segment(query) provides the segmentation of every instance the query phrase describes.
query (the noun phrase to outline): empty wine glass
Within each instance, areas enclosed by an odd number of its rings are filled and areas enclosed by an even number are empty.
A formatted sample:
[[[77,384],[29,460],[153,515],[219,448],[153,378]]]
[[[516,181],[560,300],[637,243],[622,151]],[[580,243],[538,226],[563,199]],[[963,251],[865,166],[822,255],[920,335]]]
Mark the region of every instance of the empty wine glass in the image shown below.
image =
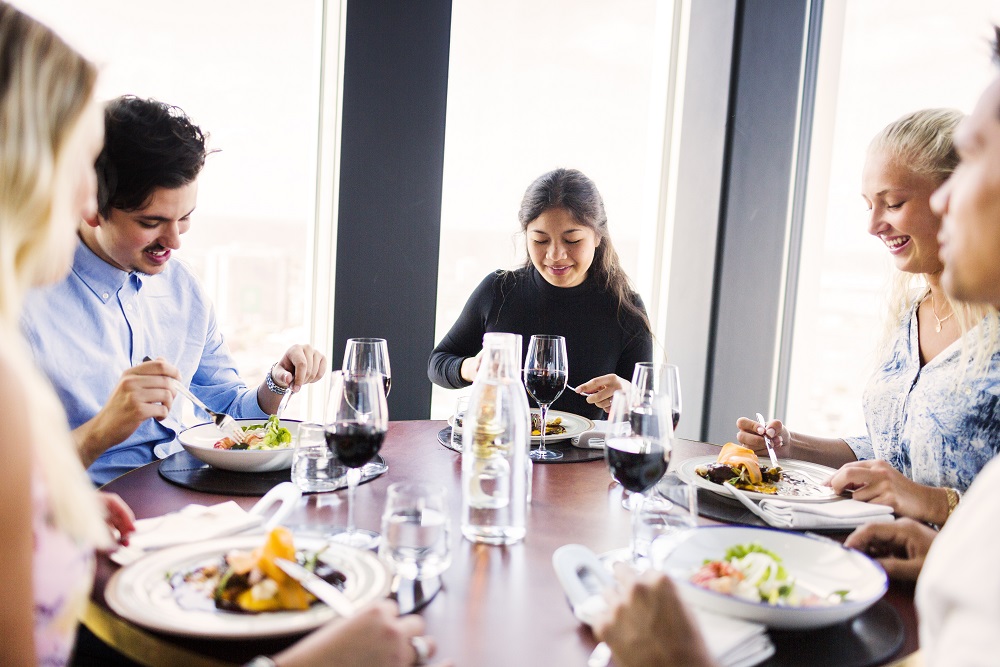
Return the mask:
[[[553,460],[562,458],[563,453],[545,449],[545,442],[548,408],[556,400],[566,387],[568,374],[565,338],[561,336],[545,335],[532,335],[524,363],[524,381],[528,394],[538,403],[540,416],[540,442],[539,449],[530,451],[530,457],[535,460]]]
[[[354,517],[354,502],[355,490],[361,478],[361,468],[377,454],[384,440],[388,425],[388,413],[384,391],[383,377],[379,374],[355,374],[339,371],[332,372],[326,429],[326,440],[342,464],[347,466],[348,500],[348,520],[346,528],[337,532],[331,537],[333,541],[360,548],[372,548],[377,545],[378,534],[372,531],[356,529]]]
[[[347,341],[342,367],[343,371],[355,374],[361,374],[372,373],[381,375],[384,386],[384,392],[387,398],[391,388],[391,373],[387,343],[386,339],[378,338],[352,338]]]
[[[679,368],[675,365],[667,363],[664,367],[664,371],[666,375],[665,380],[671,395],[672,411],[672,425],[675,432],[678,426],[682,408],[681,395],[681,388],[679,376]]]

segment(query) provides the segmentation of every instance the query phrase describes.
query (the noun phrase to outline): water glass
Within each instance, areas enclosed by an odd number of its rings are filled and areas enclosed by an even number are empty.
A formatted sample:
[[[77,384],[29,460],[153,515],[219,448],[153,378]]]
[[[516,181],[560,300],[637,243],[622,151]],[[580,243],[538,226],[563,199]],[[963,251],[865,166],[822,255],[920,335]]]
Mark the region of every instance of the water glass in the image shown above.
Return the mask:
[[[325,436],[325,428],[322,424],[302,423],[297,428],[291,473],[291,479],[303,492],[323,492],[334,491],[345,485],[347,469],[328,445]]]
[[[697,500],[697,488],[671,474],[664,477],[650,494],[651,498],[644,499],[632,514],[633,524],[632,545],[636,564],[640,567],[658,567],[675,548],[690,535],[689,531],[697,526],[698,507]]]
[[[451,439],[452,448],[458,450],[462,450],[462,433],[464,418],[468,405],[469,399],[469,395],[459,396],[456,402],[456,407],[452,418]]]
[[[386,505],[382,518],[379,556],[391,564],[397,575],[405,579],[416,580],[435,577],[447,570],[451,563],[450,542],[450,521],[447,505],[445,488],[439,484],[399,482],[389,486]]]

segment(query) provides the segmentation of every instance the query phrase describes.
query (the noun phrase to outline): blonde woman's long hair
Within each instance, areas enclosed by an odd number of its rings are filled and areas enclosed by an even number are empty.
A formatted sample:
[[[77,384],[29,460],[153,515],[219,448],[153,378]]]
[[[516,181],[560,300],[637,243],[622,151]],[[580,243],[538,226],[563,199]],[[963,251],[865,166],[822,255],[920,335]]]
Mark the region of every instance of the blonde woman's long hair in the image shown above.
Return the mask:
[[[64,151],[94,93],[97,69],[46,27],[7,4],[0,1],[0,353],[15,372],[28,403],[28,414],[16,416],[24,421],[31,443],[35,470],[42,474],[55,526],[82,542],[105,547],[109,537],[100,500],[84,471],[66,421],[64,409],[50,384],[34,365],[18,326],[21,305],[26,291],[53,274],[51,253],[55,242],[65,247],[66,220],[57,219],[67,214],[65,203],[73,184],[65,180],[73,170]]]
[[[915,174],[932,177],[940,186],[952,173],[960,160],[953,143],[955,129],[963,118],[963,113],[953,109],[935,108],[909,113],[886,126],[872,141],[867,155],[880,155]],[[960,379],[969,368],[976,373],[985,371],[994,352],[1000,349],[1000,321],[996,308],[977,304],[967,304],[945,296],[960,327],[966,361]],[[916,274],[896,271],[891,280],[887,296],[888,310],[884,323],[878,358],[883,359],[896,340],[900,326],[908,317],[914,303],[927,297],[929,289],[925,274]],[[966,334],[975,328],[975,336],[967,338]]]

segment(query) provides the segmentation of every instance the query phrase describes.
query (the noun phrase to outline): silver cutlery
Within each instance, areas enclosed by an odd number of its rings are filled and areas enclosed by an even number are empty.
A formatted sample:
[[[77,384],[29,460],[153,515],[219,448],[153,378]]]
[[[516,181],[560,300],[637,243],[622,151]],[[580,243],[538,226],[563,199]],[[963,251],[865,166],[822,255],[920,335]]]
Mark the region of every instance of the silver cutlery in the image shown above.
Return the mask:
[[[274,563],[287,575],[299,583],[307,590],[334,610],[340,617],[345,618],[353,616],[356,610],[353,602],[340,590],[319,576],[297,563],[283,558],[275,558]]]
[[[765,429],[763,436],[770,460],[773,467],[778,467],[778,463],[771,439],[766,433],[767,423],[761,413],[756,413],[757,420]]]
[[[280,420],[285,409],[291,397],[294,392],[289,389],[282,397],[276,410],[274,414]]]
[[[215,424],[225,436],[232,438],[235,442],[241,444],[245,442],[245,436],[244,432],[231,416],[221,413],[217,413],[211,410],[186,387],[180,382],[174,378],[169,379],[177,391],[189,399],[194,405],[207,413]],[[143,362],[148,362],[153,360],[148,356],[144,356]]]

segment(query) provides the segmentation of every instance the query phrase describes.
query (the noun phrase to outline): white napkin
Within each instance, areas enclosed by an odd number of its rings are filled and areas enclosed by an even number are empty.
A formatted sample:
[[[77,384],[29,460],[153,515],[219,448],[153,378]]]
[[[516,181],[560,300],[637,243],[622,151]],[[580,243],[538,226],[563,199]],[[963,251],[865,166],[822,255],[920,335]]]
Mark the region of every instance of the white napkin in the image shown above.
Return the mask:
[[[773,521],[772,525],[785,528],[804,529],[854,528],[870,522],[890,522],[894,520],[892,508],[882,505],[847,499],[826,503],[811,503],[791,502],[775,499],[762,499],[759,504],[760,509],[768,515]]]
[[[302,493],[293,483],[285,482],[274,487],[248,512],[232,500],[211,506],[192,504],[165,515],[135,521],[135,532],[130,535],[128,547],[121,547],[110,556],[112,560],[121,565],[127,565],[151,551],[180,544],[184,544],[233,535],[253,528],[262,527],[267,530],[281,522],[295,507]],[[269,519],[265,516],[268,509],[277,504],[278,508]]]
[[[584,432],[571,440],[572,445],[579,448],[592,449],[604,449],[605,443],[606,433],[608,426],[607,420],[595,420],[593,429]]]

